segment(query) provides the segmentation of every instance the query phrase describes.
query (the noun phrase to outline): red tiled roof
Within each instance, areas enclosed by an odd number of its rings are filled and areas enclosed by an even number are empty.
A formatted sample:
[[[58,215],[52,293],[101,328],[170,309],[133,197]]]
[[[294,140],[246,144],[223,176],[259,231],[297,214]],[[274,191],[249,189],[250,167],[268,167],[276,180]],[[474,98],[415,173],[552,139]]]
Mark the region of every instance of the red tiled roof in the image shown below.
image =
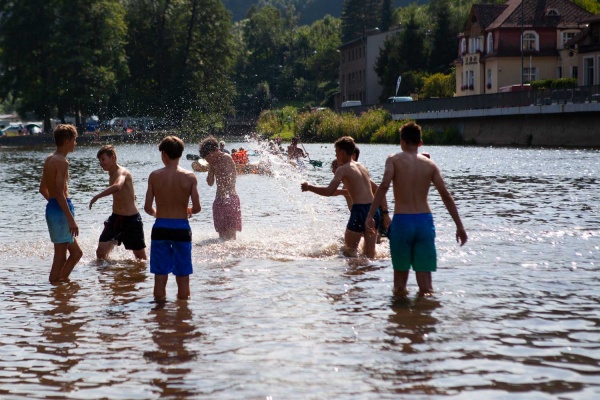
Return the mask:
[[[569,28],[579,28],[579,24],[586,18],[589,18],[594,15],[574,4],[568,0],[508,0],[506,3],[506,8],[487,29],[504,28],[519,28],[522,26],[527,29],[532,28],[541,28],[543,27],[564,29]],[[551,8],[558,12],[558,16],[550,16],[546,14]],[[521,4],[525,5],[521,10]]]

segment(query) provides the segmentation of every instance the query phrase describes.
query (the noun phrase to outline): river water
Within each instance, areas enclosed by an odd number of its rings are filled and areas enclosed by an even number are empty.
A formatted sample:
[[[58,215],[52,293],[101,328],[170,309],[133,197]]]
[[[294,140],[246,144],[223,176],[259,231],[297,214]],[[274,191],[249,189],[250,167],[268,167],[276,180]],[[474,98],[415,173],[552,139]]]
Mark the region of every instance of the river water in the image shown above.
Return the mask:
[[[112,212],[110,198],[101,199],[88,211],[89,199],[108,185],[95,157],[98,147],[81,145],[71,156],[71,189],[84,257],[72,273],[70,282],[54,286],[47,283],[53,253],[44,218],[45,199],[37,192],[43,159],[53,148],[0,148],[0,366],[0,397],[4,399],[34,398],[77,399],[393,399],[600,399],[600,151],[461,147],[423,147],[441,167],[470,237],[464,248],[455,244],[453,223],[434,189],[430,197],[437,229],[439,268],[433,275],[435,296],[418,300],[414,274],[409,279],[409,301],[399,302],[392,300],[392,271],[387,242],[378,245],[376,260],[343,258],[340,247],[348,213],[343,197],[327,198],[299,191],[302,180],[325,185],[332,176],[328,168],[296,170],[282,164],[274,164],[275,176],[244,175],[237,178],[244,225],[237,241],[220,242],[212,224],[212,203],[216,189],[206,186],[205,174],[197,173],[203,212],[192,217],[194,273],[191,278],[192,300],[175,301],[176,287],[172,277],[167,286],[168,303],[159,308],[152,300],[153,278],[146,263],[134,262],[123,248],[116,249],[107,263],[95,260],[95,250],[104,219]],[[141,210],[149,172],[162,166],[156,144],[122,144],[118,146],[119,162],[132,172]],[[382,177],[385,156],[399,150],[398,146],[361,145],[361,159],[377,182]],[[305,144],[312,158],[329,163],[333,158],[333,145]],[[148,245],[152,218],[142,212]],[[229,143],[228,147],[255,148],[253,143]],[[184,153],[197,153],[197,144],[190,144]]]

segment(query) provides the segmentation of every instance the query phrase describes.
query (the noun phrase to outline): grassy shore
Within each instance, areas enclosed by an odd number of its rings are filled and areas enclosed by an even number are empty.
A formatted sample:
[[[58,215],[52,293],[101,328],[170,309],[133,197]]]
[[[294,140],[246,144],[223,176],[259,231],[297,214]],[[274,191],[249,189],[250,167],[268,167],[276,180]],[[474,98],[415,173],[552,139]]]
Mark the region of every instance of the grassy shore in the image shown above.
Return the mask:
[[[351,112],[336,113],[329,109],[299,113],[295,107],[285,107],[281,109],[262,111],[257,123],[257,133],[275,140],[278,135],[284,140],[289,140],[296,135],[306,142],[318,142],[331,143],[343,136],[351,136],[359,143],[385,143],[394,144],[400,142],[399,128],[409,120],[392,120],[391,114],[387,110],[374,108],[357,116]],[[464,144],[462,137],[457,130],[450,130],[443,132],[423,131],[423,143],[439,145],[453,145]]]

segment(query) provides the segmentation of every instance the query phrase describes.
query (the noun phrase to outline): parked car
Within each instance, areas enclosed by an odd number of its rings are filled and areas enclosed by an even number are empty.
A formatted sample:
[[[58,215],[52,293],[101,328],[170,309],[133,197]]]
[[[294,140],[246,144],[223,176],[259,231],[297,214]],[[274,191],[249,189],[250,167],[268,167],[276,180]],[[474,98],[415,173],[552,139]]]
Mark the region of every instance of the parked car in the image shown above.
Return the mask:
[[[25,129],[22,125],[9,125],[9,126],[1,130],[3,136],[17,136],[24,133]]]
[[[43,129],[41,125],[34,123],[27,123],[29,124],[25,124],[24,127],[28,134],[33,135],[42,133]]]
[[[363,103],[359,100],[349,100],[351,101],[346,101],[342,102],[341,107],[343,108],[350,107],[361,106],[362,104]]]
[[[413,98],[409,96],[394,96],[388,98],[388,103],[393,103],[408,102],[412,102],[413,100]]]

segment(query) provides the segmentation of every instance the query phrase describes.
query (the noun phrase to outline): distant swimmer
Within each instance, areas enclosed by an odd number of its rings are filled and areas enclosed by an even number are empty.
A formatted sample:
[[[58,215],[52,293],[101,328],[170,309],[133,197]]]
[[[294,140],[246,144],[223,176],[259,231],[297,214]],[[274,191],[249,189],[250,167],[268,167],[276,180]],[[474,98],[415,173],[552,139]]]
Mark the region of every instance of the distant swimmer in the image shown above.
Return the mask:
[[[156,217],[151,236],[150,265],[150,272],[155,274],[154,297],[157,302],[164,302],[166,298],[166,286],[169,273],[174,273],[178,288],[177,298],[185,300],[190,297],[189,275],[193,274],[192,259],[192,233],[188,218],[192,215],[201,211],[200,199],[197,187],[197,179],[193,172],[179,167],[179,161],[184,149],[184,142],[176,136],[167,136],[160,143],[158,147],[164,167],[154,171],[149,175],[144,210],[150,215]],[[188,207],[191,199],[192,207]],[[156,209],[153,207],[156,200]]]
[[[76,145],[77,131],[73,125],[59,124],[53,132],[55,143],[57,147],[56,151],[45,159],[39,191],[47,201],[46,210],[46,219],[51,240],[54,245],[54,256],[49,279],[50,283],[55,283],[68,280],[72,271],[81,258],[83,254],[76,239],[79,233],[79,229],[74,217],[75,213],[73,205],[69,197],[68,181],[69,177],[69,163],[67,159],[67,154],[73,152]]]
[[[309,191],[324,196],[332,196],[338,194],[337,189],[342,182],[352,202],[351,213],[345,232],[345,255],[350,256],[356,256],[360,239],[364,237],[364,253],[369,258],[375,258],[376,233],[365,229],[365,221],[373,199],[372,183],[368,171],[362,164],[355,162],[352,158],[355,147],[354,139],[346,135],[335,142],[335,151],[338,167],[333,178],[327,187],[312,186],[306,182],[301,184],[301,191]],[[377,227],[381,218],[379,211],[375,216]]]
[[[219,150],[224,153],[230,154],[230,151],[225,148],[225,143],[224,141],[220,141],[219,144]]]
[[[393,185],[395,203],[394,214],[389,234],[390,248],[394,273],[394,295],[403,296],[407,293],[406,286],[411,266],[415,271],[420,295],[424,296],[433,292],[431,273],[437,270],[437,256],[435,244],[435,229],[432,214],[428,202],[428,194],[431,183],[436,187],[456,226],[456,239],[462,247],[467,241],[467,235],[460,218],[453,198],[448,191],[438,167],[427,155],[418,154],[418,147],[422,145],[422,136],[421,127],[412,121],[400,127],[401,146],[402,152],[389,156],[386,161],[383,179],[376,193],[368,215],[367,228],[373,232],[377,222],[377,209],[385,197],[392,181]]]
[[[288,159],[292,160],[296,160],[299,158],[307,157],[307,155],[304,151],[304,150],[297,147],[299,142],[298,137],[293,137],[291,143],[287,149],[287,153]]]
[[[117,163],[117,155],[115,147],[111,145],[105,145],[98,151],[97,156],[101,168],[109,174],[109,187],[92,198],[88,209],[92,209],[93,204],[99,199],[111,195],[113,199],[112,215],[104,223],[104,229],[100,236],[96,254],[98,259],[107,259],[114,246],[123,243],[126,250],[132,250],[136,259],[146,260],[145,241],[142,218],[135,204],[136,197],[134,190],[132,175],[128,170]]]
[[[237,175],[235,162],[230,155],[218,151],[216,138],[212,137],[208,137],[201,142],[199,151],[202,158],[206,159],[209,164],[209,168],[207,176],[207,184],[212,187],[216,179],[217,189],[215,199],[213,203],[213,218],[215,230],[218,232],[220,238],[226,240],[236,240],[236,232],[242,230],[242,220],[240,200],[235,188]]]

